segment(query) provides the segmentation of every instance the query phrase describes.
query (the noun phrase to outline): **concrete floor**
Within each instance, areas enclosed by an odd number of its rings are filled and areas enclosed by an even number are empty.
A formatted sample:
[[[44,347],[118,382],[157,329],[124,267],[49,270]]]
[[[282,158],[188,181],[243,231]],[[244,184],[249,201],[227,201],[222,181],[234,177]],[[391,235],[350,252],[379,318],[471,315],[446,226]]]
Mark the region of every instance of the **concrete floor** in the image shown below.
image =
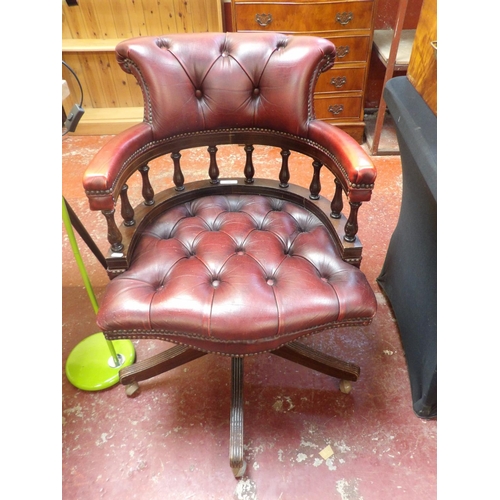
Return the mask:
[[[245,360],[245,457],[249,466],[242,480],[234,479],[228,461],[229,436],[230,360],[210,355],[142,383],[140,396],[128,399],[121,385],[97,392],[79,391],[65,377],[65,364],[69,353],[81,340],[97,332],[93,312],[63,227],[62,232],[62,417],[62,492],[64,500],[111,499],[129,500],[191,499],[286,500],[302,499],[365,500],[431,500],[437,496],[437,420],[420,420],[413,412],[407,369],[395,319],[375,280],[381,268],[392,232],[397,222],[401,195],[401,168],[399,155],[373,157],[379,173],[372,201],[361,206],[359,235],[364,246],[362,267],[380,301],[377,316],[370,327],[322,333],[305,340],[309,344],[361,366],[361,376],[349,396],[340,392],[336,380],[265,353]],[[106,249],[106,227],[101,213],[90,213],[80,181],[90,158],[110,137],[65,136],[63,143],[63,194],[104,253]],[[106,284],[108,275],[79,239],[82,256],[97,298]],[[138,360],[169,347],[164,341],[133,341]],[[197,173],[208,169],[207,155],[200,151],[182,159]],[[275,165],[278,157],[266,147],[255,148],[255,165]],[[302,174],[301,159],[291,161],[292,182],[308,186],[311,177]],[[243,169],[243,149],[230,146],[231,168]],[[167,187],[170,181],[153,172],[153,178]],[[156,160],[150,171],[161,170],[163,160]],[[321,193],[328,197],[334,188],[326,185]],[[320,453],[326,448],[333,452],[327,459]]]

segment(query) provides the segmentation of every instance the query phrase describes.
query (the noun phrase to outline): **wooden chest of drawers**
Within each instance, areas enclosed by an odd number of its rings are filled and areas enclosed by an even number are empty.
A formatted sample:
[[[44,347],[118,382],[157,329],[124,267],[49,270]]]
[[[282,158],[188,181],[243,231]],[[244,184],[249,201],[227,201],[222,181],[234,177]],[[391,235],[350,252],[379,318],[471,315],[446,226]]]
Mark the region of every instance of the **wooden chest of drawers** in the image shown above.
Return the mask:
[[[316,117],[340,127],[361,143],[364,135],[364,97],[373,36],[373,23],[376,0],[350,0],[346,1],[326,0],[291,0],[285,1],[263,0],[232,0],[233,29],[240,32],[257,31],[275,31],[290,34],[319,36],[330,40],[337,46],[337,56],[334,68],[321,75],[315,90]]]

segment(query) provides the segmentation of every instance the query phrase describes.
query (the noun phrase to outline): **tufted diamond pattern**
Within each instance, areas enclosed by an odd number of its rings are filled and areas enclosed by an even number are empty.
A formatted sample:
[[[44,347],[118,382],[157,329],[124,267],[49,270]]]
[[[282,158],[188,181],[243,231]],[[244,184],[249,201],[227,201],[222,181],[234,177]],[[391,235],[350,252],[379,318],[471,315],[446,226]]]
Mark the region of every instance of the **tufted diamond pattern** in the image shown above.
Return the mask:
[[[362,272],[341,260],[328,233],[316,216],[304,208],[283,200],[257,195],[229,195],[225,196],[208,196],[181,205],[164,212],[143,232],[128,270],[111,281],[102,299],[97,322],[110,338],[127,338],[150,337],[183,342],[207,351],[231,354],[238,343],[238,352],[252,353],[273,349],[300,336],[335,326],[365,322],[372,318],[376,309],[375,297]]]
[[[190,35],[190,43],[186,43],[181,35],[169,35],[132,40],[119,44],[116,49],[118,61],[124,70],[134,74],[144,89],[146,120],[152,125],[153,139],[160,140],[166,136],[211,129],[255,127],[272,129],[298,135],[307,135],[308,123],[312,118],[312,92],[321,60],[324,66],[332,66],[335,55],[335,47],[326,41],[303,37],[299,40],[279,33],[262,33],[250,40],[240,33],[222,33],[209,36],[203,33]]]

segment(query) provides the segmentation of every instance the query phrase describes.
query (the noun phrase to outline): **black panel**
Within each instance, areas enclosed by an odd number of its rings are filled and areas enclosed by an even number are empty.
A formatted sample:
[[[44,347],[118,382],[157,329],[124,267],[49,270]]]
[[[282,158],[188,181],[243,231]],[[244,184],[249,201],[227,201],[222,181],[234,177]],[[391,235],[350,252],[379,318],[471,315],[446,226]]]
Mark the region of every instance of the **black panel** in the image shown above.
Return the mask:
[[[406,77],[392,78],[385,87],[384,98],[396,126],[402,164],[403,184],[402,206],[397,226],[392,236],[382,270],[377,280],[390,302],[397,320],[407,361],[414,411],[421,418],[432,418],[437,416],[437,182],[437,118]]]

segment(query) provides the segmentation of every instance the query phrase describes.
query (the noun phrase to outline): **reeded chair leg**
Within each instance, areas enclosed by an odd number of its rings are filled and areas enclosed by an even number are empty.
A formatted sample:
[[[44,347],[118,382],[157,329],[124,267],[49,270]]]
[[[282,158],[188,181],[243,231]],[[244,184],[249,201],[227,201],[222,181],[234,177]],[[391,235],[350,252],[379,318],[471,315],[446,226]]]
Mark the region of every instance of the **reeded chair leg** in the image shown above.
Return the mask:
[[[129,397],[137,393],[139,381],[145,380],[199,358],[208,354],[185,346],[178,345],[151,357],[137,362],[134,364],[124,368],[120,372],[120,383],[126,386],[126,392]]]
[[[271,352],[273,354],[336,378],[340,379],[340,390],[346,393],[350,392],[351,388],[350,382],[355,381],[359,378],[360,370],[359,366],[349,362],[344,361],[316,350],[297,341],[293,341]]]
[[[245,473],[246,467],[246,463],[243,458],[243,367],[243,358],[232,357],[232,391],[230,417],[230,448],[229,452],[230,458],[230,466],[236,479]]]

